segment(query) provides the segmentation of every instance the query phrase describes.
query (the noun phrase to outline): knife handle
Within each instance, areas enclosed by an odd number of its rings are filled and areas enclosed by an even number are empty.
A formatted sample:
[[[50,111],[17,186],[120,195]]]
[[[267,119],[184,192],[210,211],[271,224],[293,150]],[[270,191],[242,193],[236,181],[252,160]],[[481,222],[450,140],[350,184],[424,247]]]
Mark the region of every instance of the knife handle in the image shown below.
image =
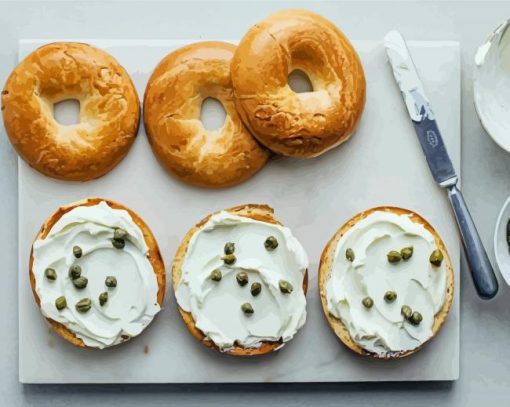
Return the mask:
[[[477,230],[461,192],[456,185],[448,187],[448,195],[453,208],[457,223],[460,230],[462,241],[474,284],[479,296],[483,299],[491,299],[497,294],[499,286],[492,267]]]

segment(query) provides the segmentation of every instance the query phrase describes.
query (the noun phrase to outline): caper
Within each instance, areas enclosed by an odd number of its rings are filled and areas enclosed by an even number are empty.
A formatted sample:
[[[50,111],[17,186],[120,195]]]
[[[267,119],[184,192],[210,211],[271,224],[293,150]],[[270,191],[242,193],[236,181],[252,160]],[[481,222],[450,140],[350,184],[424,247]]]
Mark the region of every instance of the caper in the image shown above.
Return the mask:
[[[232,254],[228,254],[224,256],[223,255],[222,260],[223,260],[225,264],[230,265],[234,264],[236,261],[236,256]]]
[[[257,296],[260,294],[261,290],[262,287],[260,283],[256,282],[252,284],[250,290],[252,296]]]
[[[103,292],[98,296],[100,306],[103,306],[108,300],[108,292]]]
[[[407,260],[412,257],[413,253],[413,246],[409,246],[402,249],[400,252],[401,255],[403,260]]]
[[[249,303],[244,303],[241,305],[241,309],[245,315],[250,315],[254,313],[254,310],[251,304]]]
[[[114,240],[123,240],[128,236],[127,231],[121,228],[115,228],[114,233]]]
[[[73,255],[77,258],[83,257],[82,256],[82,251],[81,247],[77,246],[74,246],[73,249]]]
[[[437,267],[441,266],[441,264],[444,258],[442,251],[438,249],[435,249],[431,254],[429,258],[430,263],[435,266]]]
[[[217,269],[214,269],[210,274],[210,279],[217,282],[222,280],[222,274],[221,270]]]
[[[88,278],[82,276],[78,278],[73,280],[73,285],[78,289],[83,289],[87,286],[88,282]]]
[[[408,320],[411,318],[412,314],[412,308],[407,305],[403,305],[401,308],[401,313],[404,317],[407,321]]]
[[[362,301],[363,306],[369,309],[373,306],[374,303],[372,298],[370,297],[364,297]]]
[[[78,312],[83,313],[84,313],[90,310],[92,304],[90,299],[89,298],[85,298],[76,303],[75,307]]]
[[[265,241],[264,243],[264,247],[268,250],[271,251],[277,248],[278,247],[278,243],[277,239],[273,236],[269,236]]]
[[[112,245],[117,249],[123,249],[125,246],[125,240],[123,239],[112,239]]]
[[[57,309],[59,311],[67,307],[67,305],[66,298],[63,296],[59,296],[55,301],[55,305]]]
[[[353,262],[355,258],[355,256],[354,251],[350,248],[348,248],[345,253],[345,256],[348,261]]]
[[[387,255],[388,262],[393,263],[397,263],[401,261],[402,257],[401,253],[395,250],[391,250]]]
[[[284,280],[280,280],[279,283],[279,287],[281,292],[285,294],[289,294],[292,293],[293,289],[293,286],[289,282]]]
[[[72,265],[69,270],[69,274],[70,278],[74,280],[75,279],[80,277],[81,275],[81,271],[82,271],[80,266],[75,264],[76,265]]]
[[[112,276],[107,276],[105,280],[105,285],[110,288],[113,288],[117,286],[117,281],[116,277]]]
[[[423,318],[420,312],[414,311],[409,319],[410,323],[416,326],[420,324],[422,322]]]
[[[224,253],[227,255],[233,254],[235,250],[235,243],[231,242],[226,242],[224,248]]]
[[[242,271],[242,272],[237,273],[236,278],[237,281],[240,286],[245,286],[248,282],[248,276],[246,272]]]
[[[384,295],[384,300],[389,303],[393,302],[397,297],[397,296],[396,292],[392,291],[387,291]]]
[[[57,275],[55,270],[52,268],[47,268],[45,271],[45,277],[49,280],[53,280],[53,281],[57,279]]]

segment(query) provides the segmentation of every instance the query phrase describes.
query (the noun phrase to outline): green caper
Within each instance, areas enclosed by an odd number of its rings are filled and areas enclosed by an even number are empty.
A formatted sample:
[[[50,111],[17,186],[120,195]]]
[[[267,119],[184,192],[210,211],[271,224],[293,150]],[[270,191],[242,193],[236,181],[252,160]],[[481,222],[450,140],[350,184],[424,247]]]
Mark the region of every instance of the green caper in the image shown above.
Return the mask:
[[[114,233],[114,240],[123,240],[128,236],[127,231],[121,228],[115,228]]]
[[[389,303],[393,302],[397,297],[397,296],[396,292],[392,291],[387,291],[384,295],[384,300]]]
[[[74,257],[79,258],[83,257],[82,256],[82,251],[81,247],[77,246],[73,246],[73,253]]]
[[[256,282],[252,284],[250,290],[252,296],[257,296],[260,294],[262,287],[262,286],[260,283]]]
[[[407,260],[412,257],[414,248],[413,247],[413,246],[403,248],[400,252],[401,256],[403,260]]]
[[[348,261],[353,262],[355,258],[355,256],[354,251],[350,248],[348,248],[345,253],[345,256]]]
[[[407,305],[403,305],[401,308],[401,313],[404,317],[407,321],[408,320],[411,318],[412,314],[412,308]]]
[[[367,308],[368,309],[372,308],[372,307],[374,303],[372,298],[370,297],[364,297],[362,301],[363,306]]]
[[[123,239],[112,239],[112,245],[117,249],[123,249],[125,246],[125,240]]]
[[[232,254],[228,254],[224,256],[223,255],[222,260],[223,260],[225,264],[230,265],[234,264],[236,261],[236,256]]]
[[[87,286],[88,282],[88,278],[82,276],[78,278],[73,280],[73,285],[78,289],[83,289]]]
[[[90,299],[89,298],[85,298],[76,303],[75,307],[78,312],[83,313],[84,313],[90,310],[92,304]]]
[[[80,266],[75,264],[76,265],[72,265],[69,270],[69,277],[74,280],[75,279],[80,277],[81,275],[81,271],[82,271]]]
[[[248,276],[246,272],[242,271],[242,272],[237,273],[236,278],[237,281],[240,286],[244,286],[249,283],[247,282],[249,281]]]
[[[210,274],[210,279],[217,282],[221,281],[222,277],[222,273],[221,270],[217,269],[214,269]]]
[[[55,301],[55,305],[58,311],[62,310],[67,307],[67,305],[66,298],[63,296],[59,296]]]
[[[397,263],[401,261],[402,257],[401,253],[395,250],[391,250],[393,251],[388,252],[387,256],[388,262],[393,263]]]
[[[289,282],[284,280],[280,280],[279,283],[279,287],[281,292],[285,294],[289,294],[292,293],[293,289],[293,286]]]
[[[278,243],[277,239],[273,236],[269,236],[265,241],[264,243],[264,247],[268,250],[271,251],[277,248],[278,247]]]
[[[224,253],[227,255],[233,254],[235,251],[235,243],[231,242],[226,242],[224,248]]]
[[[103,292],[98,296],[100,306],[103,306],[108,300],[108,292]]]
[[[429,258],[430,263],[436,267],[442,266],[441,265],[441,264],[444,258],[444,256],[441,250],[437,249],[436,248],[431,254]]]
[[[55,270],[52,268],[47,268],[45,271],[45,277],[49,280],[53,280],[53,281],[57,279],[57,275]]]
[[[414,311],[409,319],[409,322],[413,325],[417,326],[418,325],[422,322],[423,318],[420,312]]]
[[[254,310],[251,304],[249,303],[244,303],[241,305],[241,309],[245,315],[250,315],[254,313]]]
[[[105,285],[110,288],[113,288],[117,286],[117,281],[116,277],[112,276],[107,276],[105,280]]]

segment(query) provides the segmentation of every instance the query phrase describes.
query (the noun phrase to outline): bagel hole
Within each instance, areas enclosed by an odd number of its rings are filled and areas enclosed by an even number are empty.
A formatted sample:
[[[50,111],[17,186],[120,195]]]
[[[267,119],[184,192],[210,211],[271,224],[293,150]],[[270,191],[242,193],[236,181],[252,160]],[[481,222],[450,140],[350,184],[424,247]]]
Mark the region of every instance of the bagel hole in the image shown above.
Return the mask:
[[[204,99],[202,103],[201,109],[200,118],[205,129],[212,131],[220,129],[224,124],[226,117],[226,113],[224,108],[221,102],[214,98],[209,97]]]
[[[290,88],[296,93],[300,93],[313,92],[313,87],[309,77],[304,71],[297,69],[291,71],[288,77],[288,83]]]
[[[64,125],[74,125],[80,123],[80,104],[79,100],[75,99],[66,99],[54,104],[53,107],[53,114],[55,119],[59,124]]]

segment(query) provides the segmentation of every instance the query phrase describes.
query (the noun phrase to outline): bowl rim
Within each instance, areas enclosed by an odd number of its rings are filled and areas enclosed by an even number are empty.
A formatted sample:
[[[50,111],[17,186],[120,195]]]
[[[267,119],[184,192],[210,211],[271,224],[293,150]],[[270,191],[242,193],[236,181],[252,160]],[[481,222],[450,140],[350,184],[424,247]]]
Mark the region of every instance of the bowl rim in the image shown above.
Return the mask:
[[[499,240],[498,236],[501,229],[502,225],[503,216],[507,209],[510,205],[510,195],[505,201],[501,208],[499,212],[494,230],[493,239],[493,250],[496,262],[500,273],[503,277],[506,282],[510,281],[510,271],[507,272],[502,269],[500,257],[498,253],[498,248],[497,250]]]

